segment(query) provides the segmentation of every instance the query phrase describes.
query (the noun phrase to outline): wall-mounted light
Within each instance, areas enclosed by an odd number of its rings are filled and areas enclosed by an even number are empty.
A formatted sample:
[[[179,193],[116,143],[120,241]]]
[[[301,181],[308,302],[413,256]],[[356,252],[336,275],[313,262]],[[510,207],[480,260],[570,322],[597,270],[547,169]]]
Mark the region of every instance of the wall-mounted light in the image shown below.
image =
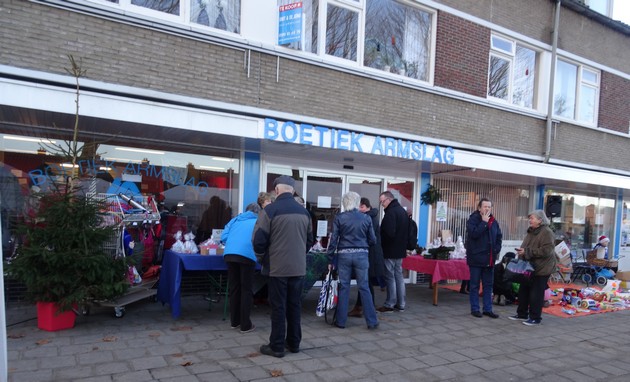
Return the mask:
[[[227,170],[223,167],[209,166],[200,165],[199,168],[202,169],[215,170],[224,171]]]
[[[160,155],[164,155],[165,153],[166,152],[153,150],[143,149],[131,148],[119,147],[115,147],[115,150],[144,153]]]
[[[24,137],[18,136],[4,135],[3,138],[9,140],[16,140],[21,141],[32,142],[43,143],[56,144],[56,141],[47,139],[37,138]]]
[[[211,157],[212,160],[220,161],[231,162],[235,159],[228,158],[218,157]]]

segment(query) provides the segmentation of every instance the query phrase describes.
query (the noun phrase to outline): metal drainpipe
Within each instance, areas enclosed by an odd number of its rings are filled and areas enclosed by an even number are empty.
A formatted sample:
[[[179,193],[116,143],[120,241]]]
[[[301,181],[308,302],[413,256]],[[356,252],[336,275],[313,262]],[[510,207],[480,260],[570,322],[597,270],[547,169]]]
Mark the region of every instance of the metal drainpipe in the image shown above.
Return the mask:
[[[556,0],[556,5],[552,38],[552,54],[549,89],[548,100],[546,127],[545,150],[543,163],[548,163],[551,155],[551,147],[553,118],[553,109],[554,99],[553,101],[554,91],[555,77],[557,58],[557,48],[559,29],[559,24],[561,4],[561,0]]]

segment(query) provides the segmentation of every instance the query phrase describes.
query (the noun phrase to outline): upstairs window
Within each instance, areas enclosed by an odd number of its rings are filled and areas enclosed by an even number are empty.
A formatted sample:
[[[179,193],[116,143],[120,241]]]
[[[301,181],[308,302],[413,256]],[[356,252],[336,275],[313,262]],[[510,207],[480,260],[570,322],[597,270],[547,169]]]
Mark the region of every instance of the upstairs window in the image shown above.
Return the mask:
[[[149,15],[154,17],[196,26],[200,25],[235,33],[240,33],[241,11],[241,0],[105,0],[106,2],[119,5],[117,6],[126,11]]]
[[[501,100],[521,107],[530,108],[534,108],[535,93],[537,53],[533,50],[526,47],[512,40],[493,35],[491,37],[491,46],[489,63],[488,86],[488,97]]]
[[[424,81],[430,81],[432,50],[434,42],[434,27],[435,13],[406,3],[392,0],[278,0],[279,11],[278,44],[288,48],[314,53],[321,56],[328,55],[351,61],[363,66],[394,74]],[[323,36],[323,42],[318,36]]]
[[[425,81],[429,80],[432,39],[432,14],[417,8],[393,1],[373,0],[367,0],[366,6],[365,39],[365,52],[363,62],[365,66]]]
[[[189,0],[191,5],[190,22],[210,27],[235,33],[240,33],[240,0]]]
[[[597,106],[597,102],[599,94],[599,72],[589,68],[563,60],[558,60],[557,64],[556,75],[554,86],[554,106],[553,115],[593,125],[596,124]]]

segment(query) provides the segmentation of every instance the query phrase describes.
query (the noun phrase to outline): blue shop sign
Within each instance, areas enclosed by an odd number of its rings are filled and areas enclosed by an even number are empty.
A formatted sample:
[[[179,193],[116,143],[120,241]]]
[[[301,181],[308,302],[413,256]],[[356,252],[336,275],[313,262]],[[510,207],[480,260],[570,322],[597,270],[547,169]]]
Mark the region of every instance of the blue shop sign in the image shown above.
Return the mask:
[[[449,164],[453,164],[455,151],[452,147],[442,147],[419,142],[389,137],[374,136],[342,129],[337,129],[289,121],[280,121],[270,118],[265,118],[264,123],[263,139],[341,150],[414,160]]]

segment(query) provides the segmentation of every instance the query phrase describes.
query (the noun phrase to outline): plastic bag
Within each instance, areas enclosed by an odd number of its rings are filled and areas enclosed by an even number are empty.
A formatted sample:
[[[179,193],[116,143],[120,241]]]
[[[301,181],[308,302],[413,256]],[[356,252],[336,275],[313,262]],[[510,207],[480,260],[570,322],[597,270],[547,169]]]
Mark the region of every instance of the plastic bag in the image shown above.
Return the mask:
[[[316,310],[316,316],[321,317],[325,315],[327,311],[336,308],[338,299],[338,279],[334,278],[331,271],[329,270],[324,280],[323,280],[321,289]]]
[[[522,284],[525,283],[529,283],[534,273],[534,268],[530,262],[522,259],[511,259],[507,264],[504,273],[504,281],[508,281]]]

